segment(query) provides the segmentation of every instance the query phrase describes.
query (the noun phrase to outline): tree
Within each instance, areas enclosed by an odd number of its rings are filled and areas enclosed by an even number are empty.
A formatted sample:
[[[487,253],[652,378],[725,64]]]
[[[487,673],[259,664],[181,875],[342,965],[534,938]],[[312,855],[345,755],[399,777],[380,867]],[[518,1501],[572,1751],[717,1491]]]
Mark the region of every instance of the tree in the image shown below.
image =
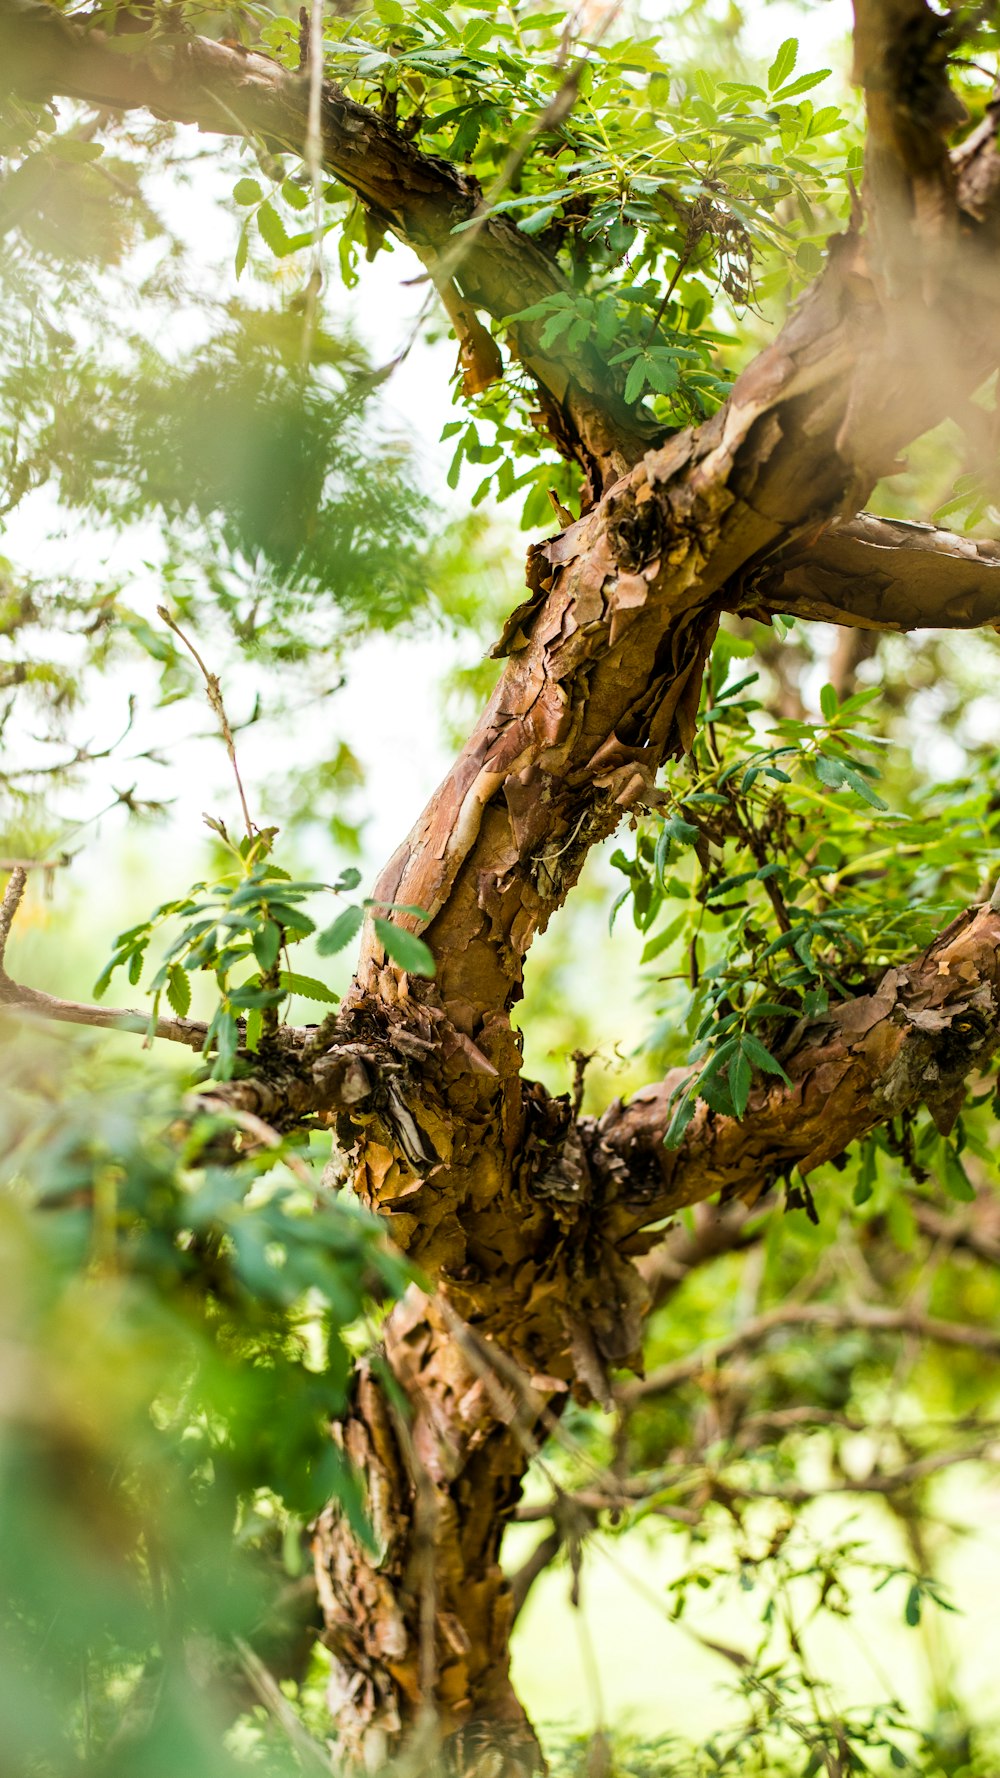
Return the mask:
[[[999,913],[988,892],[974,900],[994,829],[985,771],[964,787],[966,832],[911,813],[904,845],[871,846],[871,811],[884,809],[866,747],[871,696],[852,676],[872,633],[975,627],[998,619],[995,544],[859,510],[906,446],[950,416],[974,434],[1000,350],[994,291],[999,176],[995,104],[976,64],[995,36],[975,8],[942,15],[920,0],[855,0],[855,73],[868,107],[864,173],[849,119],[807,97],[823,76],[797,70],[795,44],[778,47],[764,86],[667,69],[655,43],[622,36],[618,20],[414,4],[303,10],[299,24],[252,7],[205,22],[192,4],[63,12],[46,0],[1,0],[0,75],[12,106],[0,210],[8,229],[45,224],[44,182],[84,181],[136,112],[245,143],[259,164],[237,182],[242,270],[255,231],[276,257],[313,256],[286,333],[256,340],[250,314],[172,386],[170,404],[145,403],[131,367],[75,378],[71,410],[102,435],[80,504],[196,520],[224,546],[270,564],[293,663],[327,563],[352,539],[354,599],[382,572],[406,594],[421,546],[401,464],[379,459],[384,531],[365,539],[329,495],[347,418],[379,375],[331,344],[320,315],[321,237],[334,230],[346,279],[391,235],[416,251],[457,340],[466,419],[455,422],[459,456],[486,463],[501,495],[524,491],[529,526],[552,506],[560,529],[528,550],[527,596],[505,620],[495,689],[447,777],[363,904],[351,902],[319,938],[321,955],[363,940],[351,992],[317,1027],[280,1024],[277,1009],[302,980],[281,952],[311,929],[300,907],[311,886],[282,877],[244,802],[245,839],[220,831],[234,871],[123,934],[111,964],[139,980],[154,927],[178,919],[183,933],[154,979],[153,1031],[209,1055],[215,1140],[233,1161],[309,1128],[333,1127],[353,1188],[420,1275],[386,1321],[380,1355],[361,1363],[335,1439],[362,1485],[375,1541],[339,1495],[316,1518],[311,1544],[343,1753],[372,1767],[432,1716],[462,1770],[495,1744],[512,1772],[538,1763],[537,1743],[508,1677],[516,1593],[499,1560],[527,1467],[570,1400],[637,1405],[684,1370],[625,1385],[614,1374],[641,1368],[645,1316],[704,1246],[747,1239],[748,1218],[732,1213],[664,1260],[664,1224],[702,1202],[751,1207],[786,1180],[788,1202],[814,1212],[809,1178],[859,1144],[862,1204],[882,1153],[940,1169],[954,1197],[971,1195],[961,1145],[978,1142],[982,1081],[1000,1037]],[[693,1045],[685,1065],[596,1115],[524,1078],[514,1011],[530,946],[573,890],[588,854],[625,824],[636,845],[615,855],[650,959],[685,954]],[[788,707],[766,733],[738,667],[748,628],[782,619],[833,622],[858,643],[815,721]],[[292,368],[292,420],[256,478],[232,483],[203,444],[219,391]],[[828,1302],[808,1315],[995,1352],[991,1331],[888,1306],[864,1314]],[[7,1006],[58,1021],[143,1029],[148,1017],[59,999],[2,976]],[[72,465],[58,427],[41,425],[9,455],[9,499]],[[947,839],[940,867],[967,903],[934,934],[918,867]],[[575,1509],[593,1515],[664,1487],[610,1467]],[[761,264],[788,315],[754,356],[754,267]],[[189,974],[204,967],[219,985],[212,1022],[190,1019]],[[134,152],[107,173],[133,220],[144,200]],[[187,640],[181,606],[153,643],[173,671]],[[26,882],[26,866],[11,859],[0,936],[6,943]],[[974,531],[988,499],[973,476],[955,494]],[[547,1554],[576,1536],[556,1495]],[[196,655],[232,754],[219,681]],[[332,407],[315,380],[332,363],[345,379]],[[726,296],[747,319],[743,340],[721,323]],[[774,1326],[777,1309],[738,1336],[751,1347]],[[244,623],[219,571],[219,605]]]

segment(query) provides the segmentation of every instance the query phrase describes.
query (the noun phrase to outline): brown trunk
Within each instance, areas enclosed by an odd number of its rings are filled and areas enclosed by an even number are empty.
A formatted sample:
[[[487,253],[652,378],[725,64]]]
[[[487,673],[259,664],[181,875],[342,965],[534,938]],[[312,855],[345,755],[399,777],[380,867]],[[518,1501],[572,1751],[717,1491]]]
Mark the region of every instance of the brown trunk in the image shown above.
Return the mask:
[[[316,1526],[314,1550],[327,1645],[333,1658],[329,1700],[342,1753],[366,1770],[378,1770],[408,1729],[428,1761],[443,1751],[458,1771],[475,1771],[479,1754],[491,1750],[490,1772],[529,1773],[541,1765],[537,1742],[511,1686],[509,1644],[514,1599],[499,1564],[500,1542],[528,1460],[525,1443],[501,1418],[502,1403],[458,1354],[453,1334],[427,1299],[416,1292],[394,1314],[388,1327],[381,1377],[367,1366],[361,1376],[352,1413],[341,1430],[344,1448],[364,1480],[376,1551],[364,1551],[337,1510],[327,1509]],[[393,1385],[407,1407],[396,1406]]]

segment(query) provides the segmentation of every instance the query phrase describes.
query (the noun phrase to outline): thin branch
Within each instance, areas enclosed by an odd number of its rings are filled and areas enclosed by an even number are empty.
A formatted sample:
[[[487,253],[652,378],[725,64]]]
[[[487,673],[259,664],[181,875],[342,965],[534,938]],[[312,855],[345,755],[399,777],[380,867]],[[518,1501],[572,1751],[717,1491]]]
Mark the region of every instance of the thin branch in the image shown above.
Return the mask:
[[[921,956],[887,970],[874,992],[837,1004],[819,1019],[799,1022],[778,1050],[788,1083],[768,1076],[755,1079],[743,1119],[712,1113],[700,1099],[679,1148],[669,1150],[663,1141],[672,1117],[675,1090],[689,1077],[682,1069],[635,1095],[628,1105],[613,1104],[595,1126],[580,1125],[593,1167],[607,1182],[606,1216],[619,1205],[621,1240],[682,1207],[715,1196],[755,1204],[766,1190],[796,1167],[803,1176],[837,1156],[879,1124],[924,1104],[942,1132],[950,1131],[964,1099],[968,1077],[987,1065],[1000,1040],[1000,914],[986,905],[966,909]],[[975,1020],[965,1017],[974,1004]]]
[[[690,1473],[679,1475],[676,1469],[661,1469],[630,1477],[622,1490],[604,1494],[590,1488],[517,1508],[513,1517],[519,1522],[557,1521],[569,1506],[587,1514],[621,1511],[625,1492],[631,1505],[643,1507],[667,1489],[699,1496],[700,1505],[691,1508],[658,1501],[650,1510],[656,1515],[694,1529],[703,1522],[705,1508],[717,1499],[727,1506],[739,1500],[774,1500],[805,1507],[820,1498],[840,1494],[876,1494],[887,1498],[905,1491],[943,1471],[963,1463],[981,1461],[996,1448],[996,1432],[991,1432],[969,1447],[933,1452],[886,1472],[873,1470],[861,1477],[842,1476],[828,1482],[807,1486],[794,1483],[744,1483],[699,1465],[690,1467]]]
[[[0,906],[0,980],[5,979],[4,964],[6,949],[12,925],[25,891],[27,879],[25,868],[19,864],[13,866]]]
[[[1000,1358],[1000,1334],[991,1329],[917,1314],[909,1310],[859,1304],[842,1307],[834,1304],[784,1303],[754,1319],[730,1335],[710,1343],[691,1354],[620,1387],[617,1398],[625,1408],[639,1401],[665,1394],[693,1380],[728,1359],[762,1344],[777,1330],[793,1327],[815,1327],[838,1331],[861,1329],[875,1333],[903,1333],[951,1347],[973,1350],[986,1356]]]
[[[50,872],[69,866],[72,861],[72,855],[64,852],[50,858],[39,859],[21,858],[0,858],[0,872],[11,872],[18,870],[25,872],[37,871]]]
[[[984,1460],[996,1447],[996,1436],[992,1435],[965,1449],[931,1453],[889,1472],[872,1471],[862,1477],[844,1477],[818,1487],[807,1487],[795,1484],[725,1485],[726,1498],[781,1500],[795,1506],[810,1505],[817,1497],[841,1494],[873,1494],[889,1496],[903,1492],[938,1473],[961,1464]]]
[[[543,1537],[523,1563],[510,1575],[510,1587],[513,1600],[513,1622],[516,1622],[526,1602],[532,1586],[557,1558],[563,1546],[563,1534],[557,1523],[554,1528]]]
[[[160,1016],[151,1024],[148,1014],[139,1011],[114,1009],[60,998],[15,983],[4,973],[0,973],[0,1007],[54,1021],[108,1030],[124,1030],[159,1037],[200,1051],[204,1045],[208,1030],[207,1024],[183,1018]]]
[[[584,53],[575,59],[551,99],[532,119],[509,148],[506,158],[480,202],[470,224],[437,262],[433,275],[447,282],[456,277],[489,220],[494,206],[516,179],[534,143],[539,136],[563,123],[572,110],[578,95],[580,78],[588,65],[588,54]],[[621,10],[623,0],[612,0],[588,42],[587,51],[598,46]],[[564,41],[555,68],[565,61],[569,45]]]
[[[232,1105],[223,1097],[213,1094],[198,1094],[193,1097],[192,1104],[196,1111],[210,1110],[221,1113],[254,1139],[258,1144],[271,1150],[284,1150],[282,1157],[287,1167],[300,1182],[312,1189],[316,1183],[308,1166],[301,1156],[289,1151],[283,1137],[271,1124],[255,1113]]]
[[[49,1020],[90,1026],[103,1029],[121,1029],[153,1034],[201,1050],[209,1027],[196,1021],[172,1017],[159,1017],[151,1026],[149,1016],[141,1012],[110,1009],[91,1004],[62,999],[15,983],[5,969],[6,950],[11,928],[26,887],[28,865],[18,863],[13,866],[0,906],[0,1006],[36,1015]]]
[[[235,1636],[234,1646],[239,1662],[254,1693],[277,1723],[304,1764],[306,1771],[321,1771],[328,1776],[337,1770],[325,1748],[312,1737],[279,1686],[273,1675],[250,1645],[241,1637]]]
[[[239,770],[233,734],[224,705],[220,682],[217,676],[209,670],[195,646],[179,627],[165,607],[157,606],[157,612],[161,619],[179,639],[192,656],[204,678],[208,701],[220,724],[222,735],[233,772],[242,809],[247,837],[253,839],[257,831],[250,815]]]
[[[587,1488],[560,1494],[547,1501],[518,1505],[512,1516],[516,1523],[536,1523],[554,1519],[572,1509],[584,1515],[592,1515],[605,1511],[621,1512],[624,1507],[644,1502],[648,1495],[657,1493],[676,1482],[676,1470],[656,1472],[655,1476],[641,1476],[625,1478],[619,1487],[609,1491]],[[692,1529],[701,1523],[702,1513],[693,1508],[660,1504],[655,1514]]]
[[[301,359],[303,370],[310,365],[315,333],[319,295],[322,284],[323,188],[322,166],[323,152],[322,109],[323,69],[323,0],[310,0],[306,38],[309,89],[304,158],[312,192],[313,206],[313,225],[312,262],[306,290]]]

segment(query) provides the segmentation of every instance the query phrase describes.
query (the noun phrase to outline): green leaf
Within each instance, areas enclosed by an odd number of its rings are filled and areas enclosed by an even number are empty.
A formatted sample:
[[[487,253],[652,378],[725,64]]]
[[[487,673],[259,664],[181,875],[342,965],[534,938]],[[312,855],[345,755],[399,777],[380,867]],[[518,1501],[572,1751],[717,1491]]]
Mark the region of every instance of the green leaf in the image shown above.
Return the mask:
[[[211,1077],[224,1080],[231,1078],[235,1061],[238,1044],[238,1027],[236,1019],[227,1009],[220,1008],[212,1022],[206,1042],[206,1049],[210,1040],[214,1037],[217,1051]]]
[[[344,910],[317,938],[316,947],[319,954],[325,956],[334,954],[345,948],[355,937],[362,927],[364,920],[364,909],[359,906],[353,905]]]
[[[832,684],[826,682],[820,690],[820,705],[823,716],[828,723],[836,716],[839,706],[838,694]]]
[[[669,1150],[675,1150],[680,1146],[687,1128],[693,1118],[696,1107],[696,1099],[693,1092],[684,1096],[674,1113],[664,1139],[664,1146]]]
[[[798,52],[798,39],[791,37],[783,41],[777,52],[776,56],[768,71],[767,82],[769,92],[773,94],[781,87],[791,74],[795,66]]]
[[[975,1197],[975,1189],[967,1174],[963,1163],[953,1143],[946,1140],[942,1143],[943,1153],[943,1164],[941,1182],[949,1197],[962,1202],[972,1202]]]
[[[436,972],[436,965],[431,950],[422,938],[382,918],[376,918],[374,922],[375,930],[389,957],[407,972],[432,978]]]
[[[119,950],[113,955],[96,981],[92,990],[95,998],[100,999],[106,991],[115,970],[123,965],[129,954],[129,950]]]
[[[266,200],[256,212],[259,231],[263,240],[273,254],[279,258],[287,257],[294,249],[284,224],[270,200]]]
[[[315,925],[311,918],[302,912],[300,908],[278,901],[270,901],[269,906],[270,915],[289,932],[301,935],[307,935],[315,930]]]
[[[190,975],[179,964],[173,963],[168,966],[166,992],[169,1005],[176,1015],[181,1018],[187,1017],[191,1002],[191,992]]]
[[[519,222],[520,232],[530,236],[541,232],[552,219],[558,209],[558,204],[547,204]]]
[[[764,1071],[778,1076],[788,1085],[793,1084],[782,1066],[770,1052],[757,1036],[747,1032],[742,1039],[743,1049],[753,1065]]]
[[[905,1623],[913,1629],[919,1625],[921,1617],[922,1594],[920,1584],[915,1581],[909,1589],[905,1605],[904,1613]]]
[[[263,197],[263,190],[257,181],[248,177],[241,177],[233,188],[233,199],[239,206],[250,206],[259,202]]]
[[[277,923],[269,919],[251,935],[254,954],[262,970],[267,971],[273,967],[278,957],[281,941],[281,930]]]
[[[688,917],[686,913],[680,913],[669,925],[646,944],[640,958],[640,964],[644,964],[653,960],[667,949],[680,932]]]
[[[858,771],[848,766],[845,770],[845,781],[868,805],[882,812],[887,811],[888,805],[872,789],[866,778]]]
[[[234,266],[236,279],[239,280],[247,264],[249,249],[249,228],[250,220],[249,216],[244,222],[240,230],[235,257]]]
[[[737,1118],[742,1118],[747,1103],[752,1076],[751,1063],[741,1043],[729,1066],[728,1077],[734,1111]]]
[[[632,361],[625,384],[624,397],[627,403],[635,403],[641,395],[646,381],[646,363],[644,358],[640,356]]]
[[[875,1142],[869,1139],[862,1145],[861,1156],[861,1163],[852,1196],[855,1206],[862,1206],[871,1198],[877,1178],[877,1162],[878,1150]]]
[[[775,102],[782,103],[799,96],[813,89],[829,77],[831,70],[827,69],[821,69],[799,77],[788,85],[782,87],[773,94]]]
[[[340,997],[325,984],[317,979],[297,972],[281,970],[279,978],[282,990],[316,1001],[334,1005],[339,1003]]]
[[[285,997],[282,988],[270,988],[258,984],[255,977],[249,982],[231,990],[228,995],[228,1001],[231,1006],[240,1010],[252,1009],[257,1010],[277,1005]]]
[[[664,830],[670,838],[684,844],[690,845],[699,837],[700,829],[695,825],[685,820],[678,815],[673,815],[664,822]]]

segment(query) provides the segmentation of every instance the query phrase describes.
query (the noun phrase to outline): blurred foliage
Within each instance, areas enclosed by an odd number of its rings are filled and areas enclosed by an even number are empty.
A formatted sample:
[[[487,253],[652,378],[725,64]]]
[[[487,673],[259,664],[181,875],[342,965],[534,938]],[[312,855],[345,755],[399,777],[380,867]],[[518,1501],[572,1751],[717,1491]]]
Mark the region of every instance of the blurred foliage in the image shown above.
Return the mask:
[[[368,1536],[363,1499],[331,1433],[331,1420],[344,1406],[353,1349],[371,1304],[398,1293],[406,1277],[376,1221],[323,1189],[301,1150],[248,1150],[236,1124],[155,1084],[141,1066],[115,1071],[66,1041],[31,1041],[5,1022],[0,1239],[5,1285],[2,1310],[3,1386],[0,1402],[0,1717],[5,1769],[22,1773],[218,1774],[231,1769],[223,1738],[233,1714],[255,1702],[246,1682],[254,1648],[280,1672],[312,1643],[312,1608],[300,1528],[333,1494],[341,1499],[362,1536]],[[274,1756],[266,1770],[298,1770],[292,1756]]]

